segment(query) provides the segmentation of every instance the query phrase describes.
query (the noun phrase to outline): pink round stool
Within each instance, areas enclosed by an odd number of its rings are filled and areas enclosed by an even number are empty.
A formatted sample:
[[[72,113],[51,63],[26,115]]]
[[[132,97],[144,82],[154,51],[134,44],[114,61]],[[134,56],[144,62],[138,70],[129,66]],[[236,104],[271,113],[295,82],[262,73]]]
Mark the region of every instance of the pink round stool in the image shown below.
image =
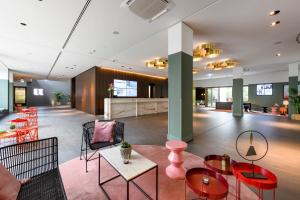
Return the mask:
[[[170,160],[170,165],[166,168],[166,172],[167,176],[173,179],[179,180],[181,179],[185,179],[185,176],[186,170],[183,165],[184,159],[183,161],[182,153],[187,147],[187,143],[180,141],[172,140],[174,141],[167,141],[166,144],[166,148],[170,150],[171,151],[168,157],[169,162]]]

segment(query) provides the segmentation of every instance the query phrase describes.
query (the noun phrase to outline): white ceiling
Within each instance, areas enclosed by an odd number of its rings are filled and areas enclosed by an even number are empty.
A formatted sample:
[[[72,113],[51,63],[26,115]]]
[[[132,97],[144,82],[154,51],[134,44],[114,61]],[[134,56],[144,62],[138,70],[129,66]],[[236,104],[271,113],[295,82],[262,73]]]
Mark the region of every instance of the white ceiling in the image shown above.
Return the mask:
[[[277,1],[273,0],[200,0],[173,0],[176,5],[172,10],[151,23],[136,16],[126,9],[120,7],[122,0],[92,0],[63,51],[61,49],[85,4],[85,0],[45,0],[41,1],[35,0],[0,0],[0,56],[0,60],[11,69],[21,72],[34,74],[53,79],[73,77],[95,65],[122,69],[155,75],[167,76],[167,70],[150,69],[145,67],[145,60],[163,56],[167,57],[167,28],[182,20],[194,29],[194,45],[201,42],[213,42],[225,52],[217,59],[228,58],[237,59],[246,70],[246,74],[253,74],[263,72],[286,70],[289,63],[300,61],[300,44],[296,44],[296,37],[300,30],[300,0]],[[207,62],[213,60],[205,59],[201,62],[195,62],[194,67],[202,68],[201,73],[194,76],[194,80],[207,78],[210,72],[215,77],[231,76],[232,70],[217,72],[204,71],[203,67]],[[281,13],[277,16],[271,17],[267,14],[274,9],[280,9]],[[282,23],[275,27],[268,26],[271,22],[279,19]],[[275,57],[276,52],[281,52],[281,57]],[[121,33],[114,36],[113,31],[117,31]],[[283,42],[277,46],[273,44],[279,41]],[[28,26],[19,25],[22,21]],[[56,63],[55,61],[60,53],[61,54]]]

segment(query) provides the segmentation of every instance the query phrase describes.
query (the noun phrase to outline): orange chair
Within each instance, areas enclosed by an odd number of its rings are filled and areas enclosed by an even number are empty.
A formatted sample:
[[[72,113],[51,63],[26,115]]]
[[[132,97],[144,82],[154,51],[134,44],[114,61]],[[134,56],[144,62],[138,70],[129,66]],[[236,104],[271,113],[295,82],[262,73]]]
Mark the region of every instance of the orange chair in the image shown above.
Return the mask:
[[[36,126],[30,126],[32,127],[28,127],[17,129],[16,131],[17,139],[16,137],[17,143],[20,143],[28,141],[34,141],[38,140],[38,127]]]

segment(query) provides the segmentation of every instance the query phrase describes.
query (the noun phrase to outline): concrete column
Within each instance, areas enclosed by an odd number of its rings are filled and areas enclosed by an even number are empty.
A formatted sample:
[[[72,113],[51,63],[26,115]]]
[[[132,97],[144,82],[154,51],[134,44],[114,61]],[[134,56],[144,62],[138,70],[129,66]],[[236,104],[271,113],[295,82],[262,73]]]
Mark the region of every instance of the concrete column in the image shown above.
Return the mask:
[[[233,116],[238,117],[242,117],[244,113],[243,104],[243,80],[242,76],[243,72],[243,68],[239,67],[233,69],[233,86],[232,90],[233,104]]]
[[[14,94],[14,80],[13,73],[10,69],[9,72],[9,93],[8,91],[9,95],[9,112],[13,112],[14,110],[14,100],[13,102],[14,96],[13,98]]]
[[[8,110],[8,68],[4,65],[1,62],[0,64],[0,108],[5,108],[3,109]]]
[[[294,63],[289,65],[289,95],[292,96],[298,95],[298,82],[299,67],[299,63]],[[293,104],[290,97],[289,100],[288,113],[290,119],[291,117],[291,115],[297,113],[297,111],[293,105]],[[293,93],[293,90],[297,91],[296,93]]]
[[[193,30],[184,23],[181,22],[169,28],[168,33],[168,60],[169,64],[168,69],[168,95],[169,101],[168,124],[168,140],[176,140],[189,141],[193,139],[193,118],[192,95],[193,78],[192,74],[193,60]]]

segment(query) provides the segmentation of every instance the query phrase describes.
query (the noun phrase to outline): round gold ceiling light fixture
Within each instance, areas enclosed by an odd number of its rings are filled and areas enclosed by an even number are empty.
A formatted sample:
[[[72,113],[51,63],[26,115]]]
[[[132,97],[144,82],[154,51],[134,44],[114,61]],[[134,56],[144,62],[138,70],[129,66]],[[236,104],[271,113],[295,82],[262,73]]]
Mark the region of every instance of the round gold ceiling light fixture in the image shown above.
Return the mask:
[[[236,60],[230,59],[226,60],[213,62],[211,62],[206,65],[206,69],[210,70],[219,71],[219,70],[235,68],[239,63]]]
[[[203,43],[205,44],[198,45],[193,51],[193,61],[199,61],[203,59],[204,58],[214,58],[218,56],[222,53],[222,50],[216,48],[214,44],[212,43]]]
[[[160,70],[165,69],[168,67],[168,59],[163,57],[159,58],[158,58],[146,61],[146,64],[145,62],[146,67],[160,69]]]
[[[193,74],[196,74],[200,72],[200,70],[198,69],[193,68],[192,71]]]

